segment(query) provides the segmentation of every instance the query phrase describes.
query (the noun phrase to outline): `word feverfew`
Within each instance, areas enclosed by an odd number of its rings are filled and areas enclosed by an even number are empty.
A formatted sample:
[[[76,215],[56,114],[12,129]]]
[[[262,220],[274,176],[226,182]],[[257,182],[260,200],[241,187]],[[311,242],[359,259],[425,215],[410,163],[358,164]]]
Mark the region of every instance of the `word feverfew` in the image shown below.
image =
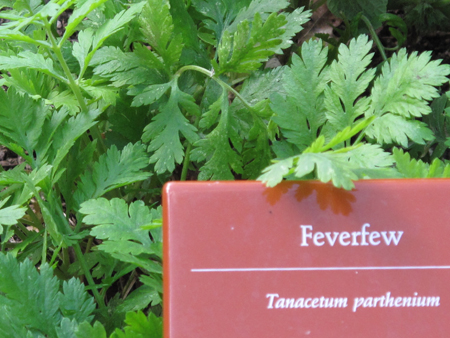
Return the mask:
[[[366,223],[361,227],[361,231],[355,231],[349,232],[345,231],[339,232],[334,231],[332,232],[328,232],[312,231],[314,230],[312,225],[300,225],[301,231],[301,246],[309,246],[310,243],[316,246],[322,246],[326,244],[333,247],[336,244],[343,246],[376,246],[382,243],[388,246],[391,245],[397,246],[402,238],[404,231],[368,231],[370,224]]]

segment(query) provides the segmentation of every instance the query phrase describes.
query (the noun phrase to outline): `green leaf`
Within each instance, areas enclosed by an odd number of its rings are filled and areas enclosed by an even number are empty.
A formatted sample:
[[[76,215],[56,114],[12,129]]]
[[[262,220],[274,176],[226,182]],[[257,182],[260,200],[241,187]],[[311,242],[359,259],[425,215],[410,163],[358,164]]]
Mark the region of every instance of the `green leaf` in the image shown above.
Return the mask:
[[[434,139],[434,136],[432,132],[425,123],[417,120],[409,120],[401,116],[390,114],[386,114],[374,120],[373,124],[368,127],[366,131],[367,136],[376,139],[379,144],[389,144],[393,143],[398,144],[404,147],[408,147],[408,139],[410,139],[416,143],[421,144],[425,144],[425,141],[429,141]]]
[[[0,186],[13,185],[9,188],[14,190],[16,193],[13,198],[10,202],[12,204],[22,205],[30,200],[33,194],[33,190],[27,185],[27,182],[31,182],[33,187],[37,187],[40,186],[42,181],[49,177],[52,170],[52,167],[49,165],[44,165],[38,169],[35,169],[29,174],[24,171],[25,164],[16,166],[16,167],[10,170],[6,171],[0,173]],[[19,183],[19,187],[14,185]]]
[[[170,68],[180,59],[183,46],[183,38],[181,34],[174,34],[174,27],[172,17],[170,11],[170,5],[169,0],[148,0],[139,19],[141,30],[147,41],[157,53],[161,56],[164,61],[166,68]]]
[[[147,318],[141,311],[136,312],[127,312],[125,321],[128,325],[124,328],[124,332],[118,329],[117,328],[110,338],[162,338],[163,333],[162,318],[160,317],[156,317],[151,311]]]
[[[438,159],[434,160],[431,165],[427,163],[425,163],[421,160],[411,159],[410,154],[398,148],[393,148],[393,155],[396,165],[397,170],[405,177],[410,178],[428,178],[435,177],[439,178],[443,177],[446,178],[450,177],[450,165],[444,163]]]
[[[367,129],[367,135],[380,143],[396,143],[406,147],[408,143],[408,138],[419,144],[424,144],[425,140],[433,140],[432,132],[423,123],[413,118],[429,114],[431,110],[427,101],[439,96],[437,87],[447,81],[446,76],[450,74],[450,65],[440,65],[440,61],[430,61],[430,54],[426,52],[418,56],[416,52],[408,56],[404,48],[392,57],[389,63],[385,63],[380,76],[375,80],[371,97],[372,101],[371,108],[366,114],[381,116],[375,120],[374,124]]]
[[[78,41],[73,44],[72,54],[77,60],[80,65],[80,70],[84,69],[85,65],[85,60],[90,50],[93,41],[93,37],[95,33],[93,29],[89,28],[78,33]]]
[[[75,332],[77,338],[85,338],[89,337],[102,338],[107,338],[107,336],[106,331],[104,327],[100,322],[96,321],[92,327],[88,322],[84,322],[79,325]]]
[[[63,82],[68,82],[59,72],[55,70],[53,66],[53,62],[51,58],[46,58],[41,54],[37,54],[30,51],[25,51],[17,54],[17,56],[0,56],[0,69],[9,70],[9,69],[24,68],[36,69]]]
[[[19,1],[15,1],[13,8],[18,11],[26,11],[30,14],[34,14],[38,12],[41,7],[42,9],[42,2],[39,0],[17,0]]]
[[[426,123],[432,131],[435,136],[437,145],[433,150],[431,157],[431,159],[440,158],[444,153],[447,148],[445,143],[447,138],[447,127],[448,115],[445,114],[446,110],[445,108],[448,102],[448,98],[445,94],[440,97],[433,100],[431,106],[432,112],[428,115],[424,116],[422,120]]]
[[[85,172],[85,171],[93,161],[93,155],[96,148],[96,142],[94,141],[87,146],[82,150],[77,146],[72,147],[64,161],[62,162],[60,170],[63,172],[58,182],[59,187],[66,203],[66,210],[73,210],[76,204],[73,196],[73,192],[76,188],[75,183],[81,174]]]
[[[286,17],[287,23],[285,27],[285,31],[281,37],[283,42],[279,48],[284,49],[289,47],[293,44],[292,38],[299,32],[303,29],[302,25],[309,21],[312,14],[309,10],[305,12],[303,7],[295,9],[292,13],[283,13]]]
[[[254,72],[250,77],[245,80],[240,91],[240,97],[244,98],[253,107],[250,109],[238,98],[234,99],[229,108],[229,112],[232,130],[235,135],[237,151],[241,151],[241,145],[237,138],[245,139],[242,154],[243,169],[242,177],[248,179],[254,179],[260,174],[262,169],[269,165],[272,155],[269,144],[269,134],[266,120],[270,118],[273,114],[270,104],[269,97],[274,93],[286,93],[281,83],[282,77],[287,67],[279,67],[274,69]],[[200,122],[200,127],[203,127],[203,119],[208,119],[209,124],[207,128],[211,127],[216,121],[221,107],[220,99],[210,106],[210,111],[205,114]],[[215,115],[210,113],[213,107],[216,108]]]
[[[77,113],[81,110],[77,99],[70,90],[66,90],[62,92],[53,91],[48,95],[45,101],[46,105],[53,105],[57,109],[64,106],[68,110],[71,115],[75,115]]]
[[[111,106],[115,106],[118,95],[117,90],[107,85],[98,85],[94,86],[88,85],[89,81],[84,82],[80,80],[80,87],[94,99],[99,101],[98,106],[105,108]]]
[[[157,305],[161,303],[161,298],[158,293],[154,288],[147,285],[143,285],[137,289],[132,292],[124,301],[124,302],[117,307],[117,310],[121,312],[137,311],[145,309],[150,303],[153,306]]]
[[[146,207],[142,201],[137,201],[132,203],[129,209],[124,200],[115,198],[110,201],[103,198],[88,200],[81,205],[80,212],[86,215],[84,218],[84,223],[98,225],[91,230],[91,235],[101,239],[107,239],[115,241],[120,241],[133,240],[141,243],[145,246],[149,247],[152,242],[146,230],[142,230],[141,226],[152,223],[152,216],[148,207]]]
[[[389,63],[385,63],[382,68],[382,73],[375,81],[372,92],[372,108],[371,113],[377,115],[381,115],[388,112],[406,117],[418,117],[429,114],[432,111],[427,102],[439,96],[437,87],[448,81],[446,76],[450,74],[450,65],[440,65],[440,61],[430,61],[431,53],[425,52],[419,55],[415,52],[408,56],[405,49],[401,49],[398,53],[393,55]]]
[[[114,18],[108,20],[95,31],[91,28],[86,29],[78,33],[78,42],[74,43],[73,50],[73,54],[77,59],[80,65],[81,74],[84,72],[90,61],[96,52],[103,44],[105,40],[122,29],[128,23],[133,19],[141,12],[145,2],[143,2],[136,4],[131,4],[129,9],[121,11],[114,16]]]
[[[245,11],[245,8],[250,4],[251,0],[243,0],[239,1],[227,0],[220,0],[216,1],[206,0],[193,0],[192,3],[197,11],[204,15],[207,19],[203,20],[204,27],[208,30],[214,32],[214,37],[216,41],[220,42],[224,30],[228,28],[233,21],[240,10]],[[256,12],[249,15],[252,19]],[[269,2],[270,0],[265,1]]]
[[[222,105],[223,100],[221,95],[221,97],[211,104],[208,109],[203,115],[201,119],[199,124],[200,128],[204,129],[208,129],[212,127],[217,121]]]
[[[171,82],[171,92],[169,100],[160,106],[160,113],[155,116],[150,124],[145,127],[142,139],[145,143],[150,141],[148,148],[148,152],[154,152],[150,158],[150,163],[155,163],[155,171],[159,174],[166,172],[172,172],[175,168],[175,163],[181,163],[184,157],[183,146],[180,140],[180,132],[190,143],[194,143],[198,138],[195,127],[189,122],[180,110],[180,105],[189,110],[195,114],[199,114],[199,110],[195,103],[193,97],[179,89],[176,81]]]
[[[170,0],[170,14],[171,12],[174,27],[173,31],[175,36],[180,35],[182,36],[183,43],[185,47],[180,58],[180,62],[183,64],[195,64],[207,68],[211,68],[210,61],[205,48],[200,43],[197,27],[193,19],[189,13],[183,0]]]
[[[294,161],[294,157],[292,157],[282,160],[274,160],[275,163],[268,167],[264,169],[262,175],[257,178],[261,181],[269,187],[273,187],[282,181],[284,177],[290,174]]]
[[[386,13],[387,9],[388,0],[378,0],[374,1],[370,0],[328,0],[327,3],[328,9],[335,15],[341,18],[343,13],[346,18],[351,19],[361,12],[364,15],[368,17],[375,29],[382,25],[379,19],[379,15]]]
[[[26,208],[20,207],[18,205],[14,205],[1,209],[0,210],[0,225],[14,225],[16,224],[18,219],[22,218],[25,214]]]
[[[2,74],[6,82],[5,84],[9,87],[14,87],[15,90],[20,93],[25,93],[34,99],[45,98],[52,94],[52,90],[55,86],[55,81],[53,78],[46,75],[34,69],[25,69],[22,68],[18,69],[13,69],[9,70],[10,77],[6,74]]]
[[[129,143],[122,151],[118,151],[116,147],[112,146],[107,153],[100,156],[99,161],[94,164],[92,172],[88,171],[81,176],[81,181],[78,185],[78,188],[74,195],[75,199],[79,204],[91,198],[96,198],[113,189],[120,187],[124,185],[143,180],[149,177],[150,173],[140,171],[148,165],[148,159],[143,145],[139,143],[133,144]]]
[[[194,145],[195,147],[191,154],[191,159],[200,162],[206,160],[206,164],[201,167],[199,178],[201,180],[232,180],[234,177],[231,170],[237,173],[242,173],[242,161],[240,157],[230,145],[230,140],[234,146],[239,148],[240,138],[236,131],[233,127],[229,112],[228,95],[225,89],[219,99],[221,112],[220,120],[216,128],[204,139],[197,141]],[[213,106],[217,108],[217,102]]]
[[[0,3],[0,9],[4,9],[2,8],[7,7],[11,8],[15,5],[13,4],[17,1],[11,0],[1,0]]]
[[[375,69],[370,69],[366,71],[366,67],[370,64],[373,54],[369,54],[372,44],[366,35],[361,35],[356,39],[352,39],[348,47],[344,44],[340,44],[338,60],[333,62],[329,71],[331,81],[330,86],[325,89],[325,105],[327,110],[326,115],[329,121],[337,131],[352,125],[356,118],[365,113],[370,107],[367,97],[356,101],[366,90],[375,75]]]
[[[11,226],[17,224],[17,220],[21,218],[25,215],[26,208],[21,208],[17,205],[10,206],[2,209],[1,208],[7,201],[10,198],[8,198],[0,202],[0,221],[0,225],[3,225],[3,232],[1,236],[1,244],[7,243],[14,234],[13,230],[10,230]]]
[[[90,62],[90,66],[95,66],[94,73],[100,76],[108,78],[112,81],[112,85],[116,87],[127,85],[154,84],[163,82],[167,82],[165,77],[161,72],[164,68],[163,63],[158,59],[154,53],[143,46],[135,43],[134,52],[124,52],[118,48],[110,46],[99,49],[94,55]]]
[[[323,92],[330,78],[329,68],[325,66],[327,59],[327,48],[323,48],[321,41],[312,41],[302,44],[301,58],[294,54],[292,58],[292,64],[283,77],[283,86],[287,95],[286,100],[279,94],[272,95],[272,100],[271,107],[275,114],[272,118],[280,127],[287,140],[292,143],[303,149],[310,145],[317,137],[319,128],[325,123],[325,108],[323,100]]]
[[[269,107],[270,100],[268,100],[274,92],[284,95],[286,94],[284,86],[282,84],[282,79],[288,67],[278,67],[274,69],[254,72],[245,80],[239,93],[244,99],[258,111],[257,114],[264,118],[268,118],[272,116],[272,112]],[[235,98],[230,106],[230,112],[234,115],[239,116],[243,110],[247,111],[248,109],[240,99]]]
[[[118,13],[113,18],[109,20],[95,31],[92,42],[92,54],[103,44],[106,39],[119,31],[124,28],[124,26],[137,16],[142,10],[146,2],[140,2],[142,3],[130,4],[129,8]]]
[[[78,26],[85,18],[92,11],[100,6],[108,0],[86,0],[88,1],[82,1],[78,2],[82,6],[77,7],[70,16],[68,22],[67,26],[65,28],[65,32],[62,38],[62,42],[68,39],[76,30]]]
[[[263,22],[260,14],[256,13],[251,25],[249,21],[245,20],[239,23],[237,27],[237,31],[232,35],[229,31],[225,31],[218,49],[219,66],[216,73],[221,74],[227,72],[248,73],[257,69],[261,66],[262,62],[267,61],[269,57],[279,50],[284,41],[281,38],[284,32],[284,26],[288,23],[284,15],[273,13]]]
[[[388,168],[394,164],[394,160],[390,153],[384,151],[379,145],[371,144],[364,144],[360,146],[353,148],[346,152],[346,156],[348,156],[348,162],[356,168],[360,167],[361,168],[373,169],[382,168]]]
[[[40,156],[46,155],[49,161],[53,166],[55,171],[58,169],[59,165],[74,144],[77,139],[83,135],[86,131],[97,123],[95,119],[101,114],[101,110],[89,110],[89,111],[70,118],[64,123],[62,123],[61,118],[65,115],[64,112],[60,112],[60,115],[54,114],[51,121],[47,124],[45,124],[43,129],[47,132],[41,136],[40,143],[41,149],[45,149],[46,144],[51,146],[48,152],[39,153]]]
[[[226,29],[228,32],[233,33],[238,30],[238,25],[245,20],[250,22],[254,19],[256,14],[259,14],[266,19],[268,15],[273,13],[277,13],[289,6],[289,2],[285,0],[276,1],[264,0],[252,0],[248,6],[241,9],[238,13],[232,24],[228,27]]]
[[[19,264],[17,260],[11,255],[0,254],[0,305],[3,314],[0,318],[0,334],[5,337],[25,337],[27,332],[31,332],[37,337],[38,333],[52,337],[56,337],[56,327],[60,326],[63,316],[59,308],[61,296],[58,280],[53,275],[52,270],[46,263],[40,266],[40,274],[29,259]],[[75,287],[78,291],[77,293],[82,299],[86,299],[87,295],[83,289],[83,285],[77,280],[73,279],[68,282],[64,292],[71,293]],[[72,303],[72,308],[74,312],[80,312],[90,316],[87,309],[83,310],[83,302],[78,301],[78,305]],[[89,312],[94,309],[91,305]]]
[[[356,174],[352,171],[352,167],[348,162],[348,158],[343,154],[339,154],[331,152],[325,153],[309,153],[303,154],[298,157],[294,172],[296,177],[300,178],[310,173],[316,168],[318,179],[325,183],[331,181],[337,187],[342,187],[348,190],[353,188],[354,186],[352,181],[358,178]]]
[[[154,241],[151,240],[148,230],[143,230],[141,227],[152,223],[153,216],[148,207],[146,207],[142,201],[133,202],[128,209],[124,200],[115,198],[110,201],[102,198],[94,200],[90,200],[82,204],[80,212],[86,215],[84,218],[84,223],[97,225],[91,231],[91,235],[104,240],[109,239],[99,246],[100,250],[110,253],[114,257],[118,259],[141,267],[151,272],[162,273],[160,264],[149,259],[153,254],[162,258],[162,248],[159,242],[155,243],[158,240],[153,236]]]
[[[88,295],[83,284],[78,280],[73,278],[68,281],[63,281],[63,293],[59,293],[59,302],[62,315],[66,318],[71,320],[75,320],[77,323],[81,323],[85,321],[91,322],[93,318],[92,314],[95,309],[94,299]]]
[[[111,125],[112,132],[106,134],[106,141],[108,141],[111,134],[119,134],[126,144],[130,142],[135,143],[140,140],[145,126],[151,121],[151,117],[147,115],[148,107],[144,107],[134,108],[130,107],[130,101],[128,97],[124,98],[120,98],[114,108],[109,110],[112,112],[108,116],[108,120]]]
[[[248,179],[256,179],[264,168],[269,165],[272,158],[272,153],[269,146],[267,128],[265,124],[256,122],[250,131],[249,140],[251,142],[245,142],[244,150],[242,154],[242,159],[244,166],[243,178]]]
[[[171,87],[171,83],[158,84],[150,85],[144,88],[137,88],[135,87],[129,90],[128,93],[130,95],[135,95],[131,106],[138,107],[144,105],[149,105],[156,101],[163,96],[166,91]]]
[[[75,331],[78,325],[77,321],[75,320],[71,320],[67,318],[63,318],[59,327],[56,328],[57,336],[59,338],[76,338]]]
[[[0,141],[2,144],[7,146],[13,143],[18,145],[31,154],[36,147],[41,134],[44,122],[49,113],[48,107],[44,105],[43,100],[33,100],[27,94],[21,95],[12,88],[6,92],[3,90],[0,91]],[[25,158],[29,159],[30,165],[32,161],[30,157],[23,154]]]
[[[317,179],[325,183],[331,181],[334,186],[343,188],[348,190],[354,187],[353,181],[361,177],[366,177],[370,178],[371,174],[376,176],[378,171],[391,166],[393,161],[389,153],[384,152],[379,145],[364,144],[333,151],[320,152],[321,149],[328,148],[323,146],[324,139],[322,135],[315,143],[302,154],[285,159],[274,164],[265,169],[263,174],[257,179],[261,180],[269,186],[273,186],[282,181],[282,178],[292,173],[298,178],[302,178],[314,172]],[[331,141],[330,144],[337,142]],[[336,137],[341,138],[338,134]]]

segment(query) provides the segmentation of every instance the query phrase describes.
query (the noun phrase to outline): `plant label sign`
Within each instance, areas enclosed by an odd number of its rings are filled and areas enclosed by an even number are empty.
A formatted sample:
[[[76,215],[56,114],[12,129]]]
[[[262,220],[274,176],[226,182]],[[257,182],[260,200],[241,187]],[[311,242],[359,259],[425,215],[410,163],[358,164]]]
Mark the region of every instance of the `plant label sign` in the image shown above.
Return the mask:
[[[327,337],[340,338],[363,337],[368,338],[391,337],[449,337],[450,326],[450,180],[396,180],[358,181],[353,191],[347,191],[319,182],[285,182],[273,188],[267,188],[259,182],[168,183],[164,191],[164,321],[166,338],[220,338]]]

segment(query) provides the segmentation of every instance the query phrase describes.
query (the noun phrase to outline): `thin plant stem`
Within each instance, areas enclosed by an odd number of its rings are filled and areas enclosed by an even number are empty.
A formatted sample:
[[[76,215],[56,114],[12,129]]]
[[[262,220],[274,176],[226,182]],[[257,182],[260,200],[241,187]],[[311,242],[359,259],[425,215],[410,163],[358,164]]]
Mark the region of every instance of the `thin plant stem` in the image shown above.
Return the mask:
[[[192,149],[193,144],[189,142],[187,147],[186,150],[186,154],[183,163],[182,171],[180,181],[185,181],[187,177],[188,168],[190,163],[190,153]],[[199,124],[200,120],[200,117],[197,117],[196,122],[195,120],[194,126],[198,129]]]
[[[77,243],[73,245],[73,246],[75,253],[83,271],[87,281],[92,290],[94,297],[95,298],[100,309],[104,309],[105,307],[104,299],[103,298],[98,291],[96,283],[95,283],[88,267],[79,243]]]
[[[185,157],[183,163],[182,171],[180,179],[180,181],[185,181],[187,177],[188,168],[190,163],[190,154],[192,147],[192,143],[189,142],[187,147],[186,150]]]
[[[86,113],[89,110],[84,99],[80,89],[77,85],[63,56],[61,50],[58,46],[57,42],[51,31],[51,27],[47,20],[45,20],[45,26],[47,33],[49,39],[52,47],[52,49],[56,56],[67,78],[68,83],[77,100],[80,105],[82,111]]]
[[[63,262],[61,268],[64,272],[66,272],[70,264],[70,259],[69,252],[68,248],[63,248],[62,251]]]
[[[27,239],[29,235],[29,232],[23,224],[22,224],[19,220],[15,226],[14,234],[17,236],[23,241]]]
[[[34,212],[29,205],[26,206],[28,213],[28,217],[29,215],[33,222],[34,223],[32,223],[34,227],[40,230],[44,229],[43,228],[41,221],[38,218]]]
[[[89,252],[91,248],[93,243],[94,237],[89,237],[86,247],[85,252],[85,254],[89,253]]]
[[[45,26],[47,33],[49,39],[51,44],[51,48],[55,54],[67,78],[68,84],[75,96],[78,102],[83,113],[88,113],[89,109],[85,101],[80,88],[74,79],[72,74],[62,54],[61,49],[52,33],[51,26],[46,19],[45,22]],[[97,124],[90,129],[94,137],[98,140],[98,144],[100,152],[102,153],[106,152],[106,147],[103,141],[103,138],[99,130]]]
[[[354,145],[360,144],[359,143],[363,138],[365,135],[365,131],[361,131],[361,132],[358,136],[358,137],[354,143]]]
[[[368,28],[373,40],[377,46],[384,61],[387,61],[387,58],[385,53],[385,49],[377,35],[370,21],[366,16],[362,15],[361,18],[363,20],[367,27]]]
[[[60,244],[54,251],[49,264],[51,266],[53,265],[55,261],[58,256],[59,253],[62,248],[62,243],[63,245],[62,241]]]
[[[254,110],[253,106],[244,98],[236,90],[216,76],[214,75],[214,71],[210,71],[202,67],[193,65],[188,65],[190,66],[185,66],[181,68],[177,71],[176,75],[179,76],[184,72],[188,70],[194,70],[206,75],[215,81],[219,84],[224,88],[233,93],[244,105],[247,108],[253,112]]]
[[[47,236],[48,238],[47,228],[45,228],[43,238],[43,244],[42,251],[41,264],[44,264],[46,262],[47,248]]]
[[[254,107],[232,87],[228,84],[216,76],[215,77],[214,71],[210,71],[202,67],[194,65],[188,65],[188,66],[181,67],[174,76],[178,78],[184,72],[190,70],[196,71],[201,73],[207,76],[218,83],[223,89],[233,93],[235,97],[239,99],[243,104],[250,112],[255,119],[257,118]],[[188,146],[187,146],[180,179],[181,181],[185,181],[187,177],[187,173],[190,162],[190,153],[193,145],[189,142]],[[200,118],[196,118],[195,127],[198,128]]]

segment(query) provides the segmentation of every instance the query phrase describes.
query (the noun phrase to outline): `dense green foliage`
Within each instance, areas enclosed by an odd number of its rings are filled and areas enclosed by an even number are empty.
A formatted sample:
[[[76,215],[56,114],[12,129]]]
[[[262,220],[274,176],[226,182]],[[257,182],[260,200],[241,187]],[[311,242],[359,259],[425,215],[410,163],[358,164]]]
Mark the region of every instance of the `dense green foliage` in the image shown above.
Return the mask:
[[[272,186],[284,179],[318,179],[351,190],[354,180],[362,178],[413,177],[450,177],[450,170],[444,159],[447,147],[447,98],[438,91],[450,73],[450,67],[431,60],[429,53],[409,54],[401,48],[379,67],[372,66],[372,41],[364,34],[338,46],[334,55],[321,39],[304,42],[287,64],[273,69],[263,67],[269,59],[294,45],[293,39],[312,14],[283,0],[191,0],[146,0],[142,1],[102,0],[51,0],[0,0],[0,17],[6,20],[0,27],[0,120],[0,144],[24,159],[23,163],[5,172],[0,165],[0,215],[1,233],[0,278],[1,335],[11,337],[162,337],[162,242],[160,197],[162,184],[170,180],[198,179],[203,180],[258,179]],[[67,24],[61,29],[59,20],[70,12]],[[386,10],[378,6],[372,14],[384,14]],[[334,1],[335,6],[345,6],[345,1]]]

